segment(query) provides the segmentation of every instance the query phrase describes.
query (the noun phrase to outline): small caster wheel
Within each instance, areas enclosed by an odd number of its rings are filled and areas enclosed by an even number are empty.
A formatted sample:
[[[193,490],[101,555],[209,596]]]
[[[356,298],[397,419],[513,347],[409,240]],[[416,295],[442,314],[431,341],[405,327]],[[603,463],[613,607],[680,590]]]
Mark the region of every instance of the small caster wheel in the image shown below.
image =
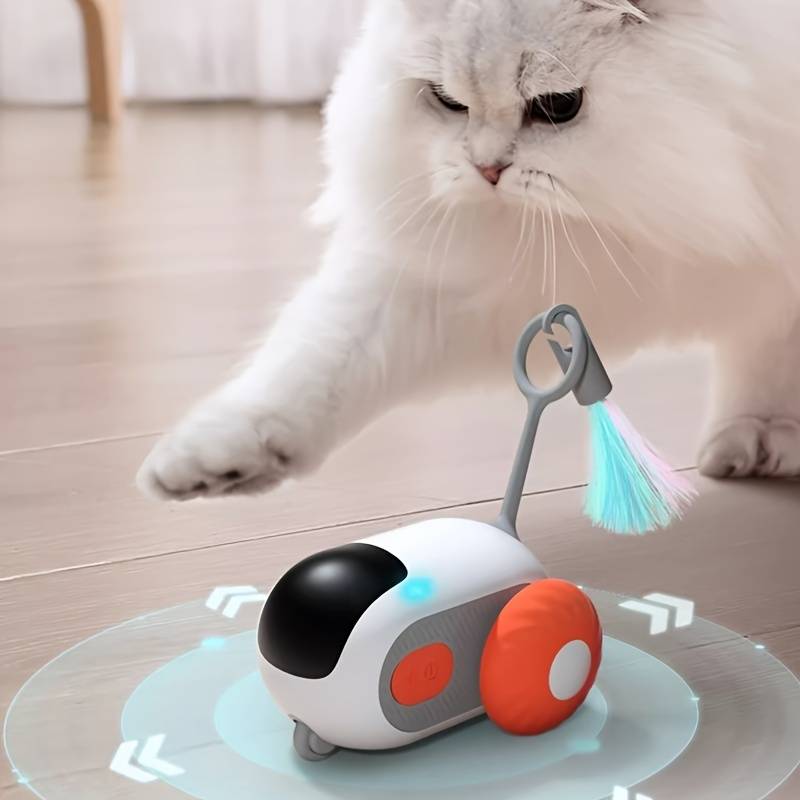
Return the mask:
[[[595,681],[601,660],[603,632],[595,608],[586,594],[577,587],[565,581],[548,579],[531,584],[513,597],[500,613],[486,641],[480,666],[480,692],[488,717],[506,732],[518,735],[537,735],[553,729],[571,717],[584,702]]]
[[[293,738],[293,744],[298,755],[305,760],[310,761],[321,761],[327,759],[336,752],[338,748],[321,739],[317,734],[306,725],[297,720]]]

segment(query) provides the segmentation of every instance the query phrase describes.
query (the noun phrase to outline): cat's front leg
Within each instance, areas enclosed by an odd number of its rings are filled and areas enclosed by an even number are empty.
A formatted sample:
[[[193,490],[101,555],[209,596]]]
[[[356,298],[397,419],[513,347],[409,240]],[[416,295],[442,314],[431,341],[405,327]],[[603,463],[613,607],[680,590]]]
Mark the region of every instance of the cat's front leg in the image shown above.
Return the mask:
[[[787,310],[777,301],[771,311],[742,321],[742,329],[718,348],[717,372],[715,384],[714,415],[709,433],[700,455],[700,471],[707,476],[721,478],[744,477],[800,478],[800,313],[792,309]]]
[[[361,256],[342,266],[340,254],[329,254],[327,265],[284,310],[264,345],[244,372],[194,409],[176,428],[158,443],[139,471],[138,484],[146,493],[164,499],[180,500],[264,491],[318,466],[339,442],[353,434],[397,400],[407,396],[416,386],[437,379],[437,350],[425,325],[424,301],[399,283],[397,267]]]

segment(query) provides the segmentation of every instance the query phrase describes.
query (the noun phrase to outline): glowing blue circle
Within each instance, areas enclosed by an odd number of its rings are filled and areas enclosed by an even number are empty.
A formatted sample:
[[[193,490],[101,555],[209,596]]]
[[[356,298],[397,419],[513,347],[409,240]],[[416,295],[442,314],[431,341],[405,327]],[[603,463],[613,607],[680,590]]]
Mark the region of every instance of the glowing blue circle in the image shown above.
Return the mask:
[[[405,790],[414,794],[460,786],[486,785],[517,775],[528,774],[559,763],[580,752],[596,752],[601,748],[598,739],[606,721],[608,709],[602,694],[596,690],[575,716],[549,735],[534,740],[506,735],[484,718],[403,751],[368,754],[342,751],[328,762],[320,779],[337,786],[374,787],[374,791]],[[231,749],[251,762],[287,776],[297,777],[299,764],[288,744],[293,728],[268,695],[258,673],[253,673],[229,688],[221,697],[215,712],[215,726],[221,738]],[[595,745],[584,750],[585,742]]]
[[[481,720],[404,750],[374,754],[343,753],[317,765],[299,761],[292,752],[290,723],[275,708],[256,677],[259,661],[254,632],[258,609],[245,609],[233,619],[207,608],[205,599],[148,614],[92,636],[57,657],[31,677],[12,700],[2,731],[14,779],[42,800],[106,800],[110,797],[150,798],[160,793],[155,783],[136,784],[110,767],[133,744],[134,763],[150,743],[162,761],[183,773],[147,774],[201,800],[406,800],[410,793],[420,800],[553,800],[595,800],[609,796],[614,786],[641,786],[647,796],[662,797],[665,787],[705,769],[710,789],[729,800],[749,800],[766,795],[787,778],[800,761],[800,681],[765,648],[698,617],[691,626],[653,637],[644,621],[623,609],[624,597],[587,588],[606,626],[605,659],[591,703],[564,728],[536,739],[510,739]],[[698,743],[674,763],[694,734]],[[721,713],[727,726],[725,738],[718,735]],[[679,673],[696,683],[692,692]],[[668,773],[655,774],[671,763]]]
[[[567,723],[542,737],[509,737],[484,718],[399,751],[372,753],[342,752],[325,762],[308,764],[297,757],[292,748],[293,725],[272,701],[258,674],[255,635],[251,632],[229,638],[223,651],[195,650],[173,660],[141,683],[130,697],[122,715],[123,739],[144,739],[154,731],[164,732],[186,774],[166,780],[184,793],[205,800],[234,797],[238,800],[263,800],[266,794],[286,800],[346,797],[350,800],[382,798],[435,798],[466,788],[470,797],[503,797],[507,800],[551,800],[554,785],[560,786],[559,800],[596,800],[608,796],[610,785],[636,785],[674,760],[692,740],[698,723],[698,708],[691,689],[675,672],[655,658],[617,640],[605,638],[603,664],[596,688],[586,705]],[[629,723],[645,709],[649,728],[645,737],[639,727]],[[635,746],[636,759],[629,757]]]

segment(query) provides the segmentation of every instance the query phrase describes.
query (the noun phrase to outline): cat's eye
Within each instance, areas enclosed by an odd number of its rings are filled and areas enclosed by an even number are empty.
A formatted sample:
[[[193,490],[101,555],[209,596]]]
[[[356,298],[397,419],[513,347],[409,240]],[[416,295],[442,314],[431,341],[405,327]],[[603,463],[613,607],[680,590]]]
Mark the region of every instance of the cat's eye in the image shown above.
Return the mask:
[[[582,107],[584,96],[583,89],[579,88],[571,92],[542,95],[528,102],[526,109],[526,116],[531,121],[544,121],[559,124],[566,123],[576,118]]]
[[[446,93],[442,87],[435,84],[431,84],[430,87],[433,94],[442,105],[451,112],[464,114],[469,111],[468,107],[460,103]]]

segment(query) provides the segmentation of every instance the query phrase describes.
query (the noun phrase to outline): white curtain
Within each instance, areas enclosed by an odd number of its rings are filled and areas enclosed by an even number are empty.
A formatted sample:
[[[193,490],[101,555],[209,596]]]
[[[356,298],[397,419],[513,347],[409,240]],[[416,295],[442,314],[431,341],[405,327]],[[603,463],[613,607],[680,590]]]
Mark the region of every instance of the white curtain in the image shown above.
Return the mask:
[[[329,89],[342,53],[355,37],[367,0],[123,0],[125,17],[123,80],[125,96],[135,100],[178,100],[247,98],[262,102],[303,102],[322,98]],[[86,95],[81,23],[75,0],[0,0],[0,101],[42,103],[73,103],[83,101]]]

